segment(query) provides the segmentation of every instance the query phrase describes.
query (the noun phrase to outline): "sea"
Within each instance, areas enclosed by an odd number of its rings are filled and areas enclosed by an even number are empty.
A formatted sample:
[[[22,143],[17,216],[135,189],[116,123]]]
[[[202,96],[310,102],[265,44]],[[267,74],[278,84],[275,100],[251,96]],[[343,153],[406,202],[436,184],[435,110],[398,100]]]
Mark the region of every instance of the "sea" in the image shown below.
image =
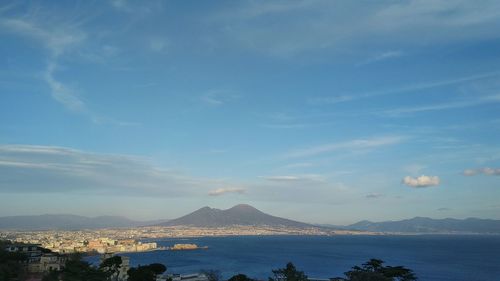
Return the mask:
[[[241,273],[260,280],[267,280],[272,274],[272,270],[285,267],[287,262],[292,262],[297,268],[313,278],[323,278],[340,277],[353,266],[362,264],[371,258],[382,259],[387,265],[396,266],[401,265],[413,270],[420,281],[500,281],[500,236],[464,235],[355,235],[320,236],[281,236],[234,236],[226,237],[174,238],[154,240],[160,246],[172,246],[177,243],[196,243],[199,247],[207,245],[208,249],[181,251],[159,251],[123,254],[129,257],[132,266],[154,263],[162,263],[167,266],[167,272],[183,274],[195,273],[201,270],[218,270],[226,280],[236,274]],[[96,262],[98,257],[89,257],[90,262]]]

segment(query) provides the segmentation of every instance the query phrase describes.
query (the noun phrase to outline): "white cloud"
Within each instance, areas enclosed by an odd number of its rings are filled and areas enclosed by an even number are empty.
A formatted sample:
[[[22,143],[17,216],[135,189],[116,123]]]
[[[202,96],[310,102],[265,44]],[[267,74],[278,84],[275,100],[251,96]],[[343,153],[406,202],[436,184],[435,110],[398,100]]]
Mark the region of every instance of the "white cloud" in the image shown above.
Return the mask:
[[[484,167],[486,168],[472,169],[467,169],[463,171],[463,175],[468,176],[473,176],[481,174],[486,175],[500,176],[500,168],[496,168]]]
[[[475,169],[467,169],[463,171],[463,175],[468,176],[473,176],[478,174],[478,171]]]
[[[315,146],[303,149],[295,150],[291,151],[284,156],[287,158],[295,158],[315,156],[316,155],[329,153],[340,150],[352,150],[371,149],[383,146],[393,145],[401,143],[405,138],[401,136],[385,136],[383,137],[377,137],[365,139],[357,139],[345,142],[333,143],[323,145]]]
[[[66,193],[71,192],[114,195],[113,194],[174,197],[187,196],[205,196],[208,191],[222,185],[228,184],[221,180],[192,177],[180,172],[167,169],[156,166],[147,159],[128,155],[101,154],[82,151],[63,147],[23,145],[0,145],[0,192],[19,193],[43,193],[47,192]]]
[[[209,191],[208,195],[213,196],[217,196],[234,193],[238,194],[242,194],[246,192],[246,189],[242,188],[217,188],[217,189]]]
[[[440,184],[440,180],[438,176],[429,176],[421,175],[423,176],[415,177],[407,176],[403,178],[402,183],[408,186],[412,187],[421,188],[425,187],[436,186]]]

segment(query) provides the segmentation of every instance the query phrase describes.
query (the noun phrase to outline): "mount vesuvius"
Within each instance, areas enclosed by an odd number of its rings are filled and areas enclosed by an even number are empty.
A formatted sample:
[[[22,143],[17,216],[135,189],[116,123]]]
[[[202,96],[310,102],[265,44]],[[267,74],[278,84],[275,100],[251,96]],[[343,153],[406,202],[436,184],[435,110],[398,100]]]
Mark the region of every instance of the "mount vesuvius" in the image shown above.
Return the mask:
[[[223,227],[237,225],[272,226],[278,226],[302,228],[314,227],[312,225],[305,223],[278,217],[267,214],[249,205],[241,204],[225,210],[222,210],[208,207],[204,207],[182,217],[160,224],[162,226],[174,226],[179,225],[201,227]]]

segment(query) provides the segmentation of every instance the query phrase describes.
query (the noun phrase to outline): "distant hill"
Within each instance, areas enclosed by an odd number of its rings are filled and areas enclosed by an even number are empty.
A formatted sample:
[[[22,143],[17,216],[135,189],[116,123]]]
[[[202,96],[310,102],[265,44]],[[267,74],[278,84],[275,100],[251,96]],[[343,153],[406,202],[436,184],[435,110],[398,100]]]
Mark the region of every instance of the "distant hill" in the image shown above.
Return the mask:
[[[363,221],[344,227],[345,229],[365,231],[386,232],[415,233],[467,233],[490,234],[500,234],[500,220],[480,219],[477,218],[457,219],[448,218],[444,219],[434,219],[423,217],[415,217],[415,218],[397,221],[375,222],[367,221]]]
[[[48,229],[71,230],[86,229],[111,228],[132,227],[151,224],[156,222],[142,222],[131,220],[127,218],[118,216],[108,216],[90,217],[62,214],[44,214],[46,215],[24,216],[18,216],[0,217],[0,229],[32,230],[44,230]]]
[[[207,207],[202,208],[189,214],[173,220],[160,224],[163,226],[173,226],[180,225],[200,227],[220,227],[236,225],[258,225],[295,227],[302,228],[312,227],[312,225],[300,222],[274,216],[264,213],[250,205],[240,204],[229,209],[223,210]]]

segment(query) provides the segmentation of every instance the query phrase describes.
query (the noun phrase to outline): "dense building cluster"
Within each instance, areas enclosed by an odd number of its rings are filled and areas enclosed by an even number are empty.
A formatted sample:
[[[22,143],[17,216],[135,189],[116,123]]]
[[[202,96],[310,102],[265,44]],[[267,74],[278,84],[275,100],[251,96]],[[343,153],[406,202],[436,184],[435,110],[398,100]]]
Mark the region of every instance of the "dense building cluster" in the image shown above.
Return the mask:
[[[137,233],[124,235],[122,230],[89,230],[87,231],[38,231],[20,232],[12,231],[5,233],[4,238],[20,243],[35,244],[57,253],[73,253],[77,252],[84,253],[89,252],[106,253],[129,252],[138,252],[149,251],[158,249],[156,242],[145,243],[129,237],[141,237]]]
[[[261,235],[310,235],[361,234],[374,234],[369,232],[364,232],[341,230],[333,230],[319,227],[301,228],[297,228],[281,226],[259,226],[237,225],[236,226],[220,227],[194,227],[186,226],[164,227],[159,226],[153,227],[142,227],[122,229],[104,229],[69,231],[60,230],[40,231],[0,231],[0,239],[6,239],[20,243],[36,244],[42,247],[58,253],[90,252],[105,253],[134,252],[142,252],[163,249],[158,247],[156,243],[152,242],[145,243],[138,241],[145,239],[176,238],[214,236]]]

